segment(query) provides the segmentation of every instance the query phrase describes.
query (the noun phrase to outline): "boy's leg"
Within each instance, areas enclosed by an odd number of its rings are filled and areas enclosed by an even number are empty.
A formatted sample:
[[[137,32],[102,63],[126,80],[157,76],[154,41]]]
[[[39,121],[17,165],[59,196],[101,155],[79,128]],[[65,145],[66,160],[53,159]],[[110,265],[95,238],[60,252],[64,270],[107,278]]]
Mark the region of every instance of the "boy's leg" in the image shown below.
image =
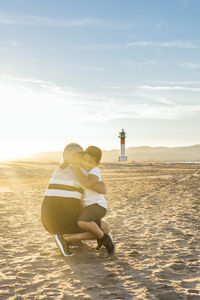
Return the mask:
[[[78,221],[78,223],[79,227],[85,230],[85,231],[89,231],[91,233],[98,239],[102,239],[104,235],[104,233],[96,223],[92,221],[90,222],[82,221]]]
[[[83,232],[81,233],[67,233],[63,234],[63,236],[65,239],[70,241],[74,240],[78,241],[76,240],[88,240],[97,238],[91,233],[89,232]],[[101,228],[104,233],[108,234],[110,230],[108,223],[104,221],[100,220],[101,224]]]
[[[108,234],[112,240],[113,241],[111,234],[109,234],[110,229],[108,223],[107,223],[104,221],[100,220],[101,225],[101,229],[102,229],[104,233]],[[97,239],[97,243],[96,250],[99,250],[103,245],[102,241],[101,239]]]
[[[101,224],[101,228],[104,233],[108,234],[110,232],[110,228],[107,222],[100,220]]]
[[[88,232],[85,232],[81,233],[77,233],[67,234],[63,234],[63,238],[68,241],[70,242],[72,241],[85,240],[89,240],[96,239],[96,238],[92,233]],[[109,227],[108,223],[105,223],[107,222],[101,220],[101,228],[103,232],[108,234],[109,232]]]
[[[68,241],[71,242],[71,241],[86,240],[96,239],[96,238],[92,233],[88,232],[83,232],[85,233],[81,233],[67,234],[63,234],[63,238]]]
[[[106,213],[106,209],[102,207],[97,204],[92,204],[92,205],[85,207],[80,215],[78,223],[79,227],[94,234],[99,241],[104,245],[109,255],[114,253],[115,247],[113,241],[110,236],[102,231],[100,227],[101,224],[100,219],[104,217]],[[100,222],[99,226],[97,224]]]
[[[102,207],[97,204],[93,204],[88,206],[83,209],[80,216],[79,217],[78,224],[80,228],[86,231],[88,231],[92,233],[96,236],[97,239],[101,239],[103,237],[104,233],[101,229],[101,224],[100,219],[104,217],[106,213],[106,209]]]

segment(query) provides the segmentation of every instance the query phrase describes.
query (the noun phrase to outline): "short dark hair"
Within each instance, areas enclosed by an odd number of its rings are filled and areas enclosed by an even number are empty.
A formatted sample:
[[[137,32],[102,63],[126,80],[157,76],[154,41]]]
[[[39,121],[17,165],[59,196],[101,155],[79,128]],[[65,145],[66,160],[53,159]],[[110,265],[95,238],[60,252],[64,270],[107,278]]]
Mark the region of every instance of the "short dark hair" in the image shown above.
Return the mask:
[[[85,154],[87,154],[91,156],[95,161],[98,165],[99,164],[102,157],[102,150],[99,148],[95,146],[90,146],[85,150]]]

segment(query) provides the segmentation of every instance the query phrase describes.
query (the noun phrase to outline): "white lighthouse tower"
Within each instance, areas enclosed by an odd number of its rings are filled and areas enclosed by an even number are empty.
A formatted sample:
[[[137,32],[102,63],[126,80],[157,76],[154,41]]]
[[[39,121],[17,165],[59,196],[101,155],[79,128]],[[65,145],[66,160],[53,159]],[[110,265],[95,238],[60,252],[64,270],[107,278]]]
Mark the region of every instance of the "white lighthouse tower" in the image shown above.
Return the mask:
[[[119,136],[117,136],[121,139],[120,140],[121,156],[119,156],[119,160],[120,162],[127,161],[127,156],[125,156],[125,142],[126,134],[123,128],[121,132],[119,132]]]

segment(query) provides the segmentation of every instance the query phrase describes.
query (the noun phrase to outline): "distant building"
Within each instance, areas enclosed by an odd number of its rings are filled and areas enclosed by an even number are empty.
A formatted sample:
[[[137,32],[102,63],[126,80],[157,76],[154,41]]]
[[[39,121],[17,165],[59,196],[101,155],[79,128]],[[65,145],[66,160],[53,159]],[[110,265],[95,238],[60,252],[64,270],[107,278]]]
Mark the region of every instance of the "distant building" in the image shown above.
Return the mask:
[[[126,134],[124,130],[123,128],[121,132],[119,132],[119,136],[118,136],[120,139],[120,145],[121,155],[119,156],[119,160],[120,162],[127,161],[127,156],[125,156],[125,144]]]

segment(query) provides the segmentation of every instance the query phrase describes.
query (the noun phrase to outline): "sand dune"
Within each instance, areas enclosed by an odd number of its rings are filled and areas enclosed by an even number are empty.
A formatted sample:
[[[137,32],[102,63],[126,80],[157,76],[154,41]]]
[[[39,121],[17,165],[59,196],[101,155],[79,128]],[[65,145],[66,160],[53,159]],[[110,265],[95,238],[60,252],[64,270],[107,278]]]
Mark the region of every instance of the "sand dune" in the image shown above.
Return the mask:
[[[200,221],[199,216],[200,194],[200,172],[198,164],[162,164],[158,163],[148,164],[104,164],[101,168],[103,178],[107,185],[108,191],[106,198],[109,206],[109,211],[106,220],[112,225],[112,232],[116,245],[116,255],[108,259],[105,249],[95,251],[95,241],[84,242],[83,246],[76,250],[75,256],[67,258],[62,257],[52,238],[43,228],[40,221],[40,208],[44,191],[56,164],[12,163],[0,164],[0,218],[1,222],[0,235],[0,299],[142,299],[179,300],[200,299]]]
[[[193,146],[171,147],[151,147],[147,146],[137,147],[131,147],[126,149],[126,153],[129,161],[136,161],[141,162],[139,161],[170,162],[200,162],[200,145],[191,145]],[[30,157],[26,158],[26,160],[45,162],[50,161],[58,162],[61,158],[61,152],[42,152],[34,154]],[[120,154],[120,149],[114,149],[109,151],[103,150],[102,162],[117,162]]]

